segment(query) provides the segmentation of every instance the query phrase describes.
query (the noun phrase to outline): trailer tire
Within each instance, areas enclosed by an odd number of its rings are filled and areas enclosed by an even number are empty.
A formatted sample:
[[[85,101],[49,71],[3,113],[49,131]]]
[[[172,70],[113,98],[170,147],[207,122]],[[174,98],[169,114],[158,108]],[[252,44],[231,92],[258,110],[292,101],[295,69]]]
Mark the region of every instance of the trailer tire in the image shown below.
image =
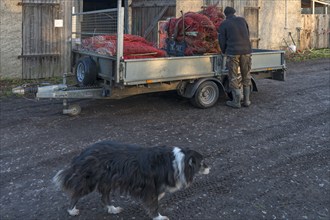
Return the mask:
[[[97,67],[95,62],[89,57],[84,57],[80,59],[79,59],[75,67],[75,74],[77,82],[80,86],[88,86],[93,85],[96,83],[97,75]]]
[[[212,107],[218,101],[219,95],[219,88],[217,84],[215,82],[211,81],[206,81],[202,83],[201,83],[197,89],[194,95],[190,100],[191,103],[196,107],[205,109],[206,108]]]

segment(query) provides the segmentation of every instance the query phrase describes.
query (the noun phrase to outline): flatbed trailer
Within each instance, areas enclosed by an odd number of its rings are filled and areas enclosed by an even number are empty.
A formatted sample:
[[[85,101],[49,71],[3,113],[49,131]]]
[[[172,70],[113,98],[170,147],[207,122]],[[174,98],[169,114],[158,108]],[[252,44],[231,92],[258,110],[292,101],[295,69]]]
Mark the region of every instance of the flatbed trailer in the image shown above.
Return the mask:
[[[201,108],[208,108],[213,106],[217,102],[219,97],[223,95],[227,96],[231,96],[228,84],[228,71],[226,68],[226,56],[219,54],[210,54],[194,56],[165,57],[155,58],[133,59],[123,59],[123,44],[124,32],[123,28],[124,14],[124,10],[121,6],[116,9],[112,9],[72,14],[73,25],[72,44],[72,63],[73,71],[78,82],[78,86],[69,86],[66,82],[66,74],[64,74],[63,83],[58,85],[42,86],[35,88],[26,88],[20,87],[13,89],[13,92],[23,94],[31,91],[35,93],[37,99],[46,98],[63,99],[64,108],[62,113],[72,115],[76,115],[80,113],[81,109],[79,105],[68,105],[68,99],[119,99],[134,95],[146,93],[176,90],[179,95],[189,99],[194,106]],[[251,90],[257,91],[255,78],[270,78],[280,80],[285,80],[286,69],[284,55],[284,51],[277,50],[253,49],[251,72],[253,76]],[[83,35],[94,35],[96,34],[116,34],[117,38],[117,50],[114,56],[105,55],[94,52],[82,50],[78,47]],[[92,18],[104,19],[100,23],[114,24],[114,27],[110,27],[108,32],[98,26],[93,26],[94,30],[98,29],[102,29],[103,33],[90,33],[82,31],[83,22]],[[98,23],[94,23],[89,21],[88,24],[98,25]]]

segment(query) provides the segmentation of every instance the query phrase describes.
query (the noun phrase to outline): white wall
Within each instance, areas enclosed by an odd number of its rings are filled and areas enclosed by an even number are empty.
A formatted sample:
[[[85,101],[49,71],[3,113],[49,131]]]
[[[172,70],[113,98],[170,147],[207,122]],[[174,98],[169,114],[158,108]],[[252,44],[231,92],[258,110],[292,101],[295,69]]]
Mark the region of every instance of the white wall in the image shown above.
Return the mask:
[[[293,43],[289,36],[290,31],[296,44],[297,42],[297,28],[301,27],[301,20],[300,16],[301,2],[300,0],[280,0],[272,1],[272,5],[268,0],[260,0],[259,33],[260,40],[259,45],[260,48],[271,49],[282,49],[286,46],[283,39],[285,39],[289,45]]]
[[[7,78],[22,78],[22,63],[18,56],[21,55],[22,43],[22,7],[17,4],[22,0],[1,0],[0,3],[0,79]]]

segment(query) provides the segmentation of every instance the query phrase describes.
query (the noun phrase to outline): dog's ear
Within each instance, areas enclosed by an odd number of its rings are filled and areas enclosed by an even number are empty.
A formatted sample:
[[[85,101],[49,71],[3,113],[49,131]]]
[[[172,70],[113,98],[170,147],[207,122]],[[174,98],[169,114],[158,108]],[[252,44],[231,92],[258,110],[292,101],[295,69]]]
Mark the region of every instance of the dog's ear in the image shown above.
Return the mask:
[[[193,168],[194,170],[198,170],[201,162],[203,160],[203,156],[199,153],[193,150],[189,150],[189,152],[187,154],[187,159],[189,167]]]
[[[198,167],[199,155],[196,155],[194,152],[190,154],[188,158],[188,162],[189,166],[194,168]]]
[[[193,166],[194,163],[195,165],[195,160],[194,162],[193,157],[190,157],[189,160],[189,166]]]
[[[203,158],[203,156],[199,153],[193,150],[189,150],[188,154],[187,152],[188,162],[190,166],[191,166],[197,163],[197,162],[202,160]]]

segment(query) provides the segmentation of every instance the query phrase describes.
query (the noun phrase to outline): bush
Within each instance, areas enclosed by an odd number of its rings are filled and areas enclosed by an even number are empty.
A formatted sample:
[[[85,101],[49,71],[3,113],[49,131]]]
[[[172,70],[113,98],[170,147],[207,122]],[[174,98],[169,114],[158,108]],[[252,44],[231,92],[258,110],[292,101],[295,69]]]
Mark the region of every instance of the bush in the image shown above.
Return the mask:
[[[306,60],[315,59],[330,58],[330,48],[326,48],[322,49],[312,49],[301,51],[299,50],[295,53],[288,52],[286,55],[286,60],[289,62],[301,62]]]

